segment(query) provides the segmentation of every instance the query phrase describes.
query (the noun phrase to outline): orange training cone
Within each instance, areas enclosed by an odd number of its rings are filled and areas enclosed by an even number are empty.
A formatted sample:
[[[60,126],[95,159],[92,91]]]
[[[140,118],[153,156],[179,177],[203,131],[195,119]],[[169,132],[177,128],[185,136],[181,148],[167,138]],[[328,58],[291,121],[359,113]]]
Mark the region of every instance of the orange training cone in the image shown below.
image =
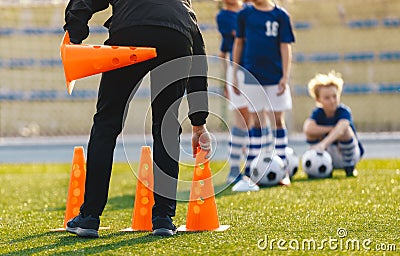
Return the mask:
[[[196,161],[190,195],[190,199],[188,208],[186,226],[179,227],[178,231],[223,231],[229,228],[229,225],[224,225],[220,226],[218,216],[214,193],[214,188],[212,183],[211,172],[209,165],[209,160],[205,158],[207,152],[200,150],[196,157]]]
[[[61,56],[65,74],[68,93],[71,94],[74,86],[75,80],[92,75],[108,71],[144,61],[153,58],[157,56],[155,48],[147,47],[137,47],[115,46],[98,45],[76,44],[71,44],[68,31],[65,34],[60,47]]]
[[[152,158],[151,154],[151,150],[149,146],[143,146],[141,149],[141,153],[139,165],[138,176],[138,180],[136,188],[136,192],[134,206],[132,220],[132,224],[131,228],[125,229],[121,231],[152,231],[152,208],[154,204],[154,200],[153,191],[154,187],[153,168]]]
[[[68,195],[67,199],[65,216],[64,221],[63,228],[57,229],[52,230],[55,231],[64,231],[66,227],[67,221],[79,214],[80,210],[80,206],[82,205],[84,199],[84,195],[86,174],[86,167],[85,163],[84,150],[82,146],[78,147],[74,147],[74,152],[73,156],[72,167],[69,185]]]

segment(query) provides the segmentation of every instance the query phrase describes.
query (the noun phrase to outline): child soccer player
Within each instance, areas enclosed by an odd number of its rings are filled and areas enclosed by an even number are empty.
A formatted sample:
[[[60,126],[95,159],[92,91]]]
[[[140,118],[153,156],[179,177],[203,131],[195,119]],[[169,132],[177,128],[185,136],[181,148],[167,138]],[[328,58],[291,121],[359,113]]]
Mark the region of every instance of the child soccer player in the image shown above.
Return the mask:
[[[303,129],[308,142],[312,148],[322,151],[327,150],[332,158],[334,169],[345,169],[347,177],[358,176],[355,166],[360,159],[364,152],[362,145],[358,140],[352,117],[350,108],[340,103],[340,98],[344,81],[339,73],[332,71],[327,74],[317,74],[308,84],[308,90],[310,95],[316,102],[317,107],[313,110],[311,115],[304,123]]]
[[[224,88],[224,95],[230,102],[229,108],[232,110],[234,117],[234,122],[231,130],[230,151],[230,155],[229,159],[230,165],[230,171],[225,182],[228,184],[239,182],[243,178],[241,174],[240,165],[241,157],[246,155],[244,149],[247,147],[249,139],[249,131],[250,121],[246,99],[243,95],[238,95],[233,92],[233,86],[240,88],[243,86],[243,72],[238,70],[240,78],[238,84],[232,85],[232,66],[230,62],[232,59],[232,50],[237,28],[237,13],[246,5],[238,0],[222,0],[223,5],[222,8],[218,13],[216,17],[217,26],[222,38],[219,57],[223,58],[222,63],[226,76]],[[241,187],[241,191],[258,190],[257,185],[249,186],[249,182],[244,182]]]
[[[275,2],[270,0],[253,0],[254,5],[248,6],[238,13],[238,28],[235,40],[233,54],[235,63],[239,63],[243,53],[244,60],[243,63],[244,68],[251,73],[251,75],[245,74],[245,86],[243,86],[243,92],[249,100],[250,104],[249,108],[250,116],[253,119],[254,127],[251,131],[251,140],[245,173],[248,175],[250,170],[249,166],[251,161],[261,152],[269,146],[267,139],[269,132],[267,124],[267,119],[269,119],[273,129],[273,134],[276,140],[275,147],[275,152],[279,156],[286,162],[285,149],[287,145],[287,133],[284,118],[284,111],[292,109],[292,103],[290,91],[288,83],[290,72],[292,54],[291,53],[291,44],[295,40],[289,15],[285,10],[275,4]],[[237,80],[237,73],[238,67],[234,64],[234,85]],[[289,175],[280,183],[286,185],[290,185]],[[241,92],[235,89],[235,93],[239,94]]]

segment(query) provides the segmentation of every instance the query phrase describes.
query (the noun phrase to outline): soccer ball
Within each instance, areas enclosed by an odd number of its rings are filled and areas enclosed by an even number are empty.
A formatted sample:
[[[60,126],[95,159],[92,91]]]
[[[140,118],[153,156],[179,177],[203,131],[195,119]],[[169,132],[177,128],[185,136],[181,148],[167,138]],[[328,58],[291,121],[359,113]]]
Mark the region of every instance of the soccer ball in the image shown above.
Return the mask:
[[[330,155],[327,151],[320,152],[313,149],[310,149],[303,154],[302,159],[302,167],[303,169],[307,174],[309,178],[326,178],[331,176],[333,170],[332,159]]]
[[[260,155],[254,159],[251,163],[250,168],[250,176],[251,180],[261,186],[271,186],[276,185],[283,179],[285,175],[284,164],[281,158],[276,155],[271,156],[273,157]]]
[[[286,147],[285,151],[286,159],[287,163],[286,170],[289,174],[290,178],[297,173],[299,164],[299,158],[291,147]]]

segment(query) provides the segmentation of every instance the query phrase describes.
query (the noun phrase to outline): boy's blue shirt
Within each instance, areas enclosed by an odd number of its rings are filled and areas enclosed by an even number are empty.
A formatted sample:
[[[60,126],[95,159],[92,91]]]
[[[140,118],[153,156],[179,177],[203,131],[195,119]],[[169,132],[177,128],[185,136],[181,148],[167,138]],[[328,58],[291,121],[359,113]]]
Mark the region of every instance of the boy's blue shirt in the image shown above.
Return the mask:
[[[344,104],[341,103],[337,108],[333,117],[327,117],[324,111],[321,107],[317,107],[313,110],[311,115],[310,118],[314,120],[318,125],[329,126],[335,126],[340,120],[344,119],[349,121],[350,125],[351,128],[356,136],[357,136],[357,134],[353,120],[350,108]],[[364,153],[364,150],[362,145],[360,141],[359,140],[359,145],[361,153],[361,157]]]
[[[274,85],[278,84],[283,75],[282,62],[282,58],[280,48],[280,43],[293,43],[295,39],[291,24],[290,18],[287,12],[276,5],[272,11],[262,11],[257,9],[253,6],[249,5],[238,13],[238,25],[236,37],[245,38],[243,66],[259,81],[256,81],[247,75],[245,79],[246,84]]]

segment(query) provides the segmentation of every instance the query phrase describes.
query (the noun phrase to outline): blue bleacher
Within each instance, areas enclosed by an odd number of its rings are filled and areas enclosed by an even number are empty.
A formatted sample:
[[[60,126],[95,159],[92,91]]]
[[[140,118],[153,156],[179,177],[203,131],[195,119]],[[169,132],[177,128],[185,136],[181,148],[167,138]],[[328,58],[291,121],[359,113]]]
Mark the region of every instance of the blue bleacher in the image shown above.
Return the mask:
[[[372,86],[369,84],[345,84],[343,88],[343,93],[348,94],[362,94],[371,93],[372,91]]]
[[[379,56],[380,60],[387,61],[399,61],[400,59],[400,51],[389,51],[385,52],[381,52]]]
[[[306,61],[306,57],[305,54],[301,53],[294,53],[293,56],[293,60],[296,62],[301,63]]]
[[[346,53],[344,56],[344,60],[347,61],[370,61],[374,60],[375,56],[374,52],[349,52],[351,53]]]
[[[400,83],[386,83],[384,84],[379,84],[379,87],[378,92],[381,93],[400,93]]]
[[[377,19],[368,19],[364,20],[356,20],[350,21],[348,22],[348,26],[351,28],[368,28],[377,27],[379,23]]]
[[[8,36],[14,33],[15,31],[15,29],[13,28],[0,28],[0,36]]]
[[[388,27],[399,27],[400,25],[400,18],[386,18],[382,20],[383,26]]]
[[[310,29],[312,26],[310,22],[302,21],[300,22],[294,22],[294,28],[298,30],[303,30]]]
[[[58,67],[62,66],[62,62],[60,58],[50,58],[48,59],[41,59],[40,62],[40,66],[43,67]]]
[[[313,54],[310,54],[308,60],[312,62],[335,62],[340,60],[340,54],[338,53],[317,53]]]

